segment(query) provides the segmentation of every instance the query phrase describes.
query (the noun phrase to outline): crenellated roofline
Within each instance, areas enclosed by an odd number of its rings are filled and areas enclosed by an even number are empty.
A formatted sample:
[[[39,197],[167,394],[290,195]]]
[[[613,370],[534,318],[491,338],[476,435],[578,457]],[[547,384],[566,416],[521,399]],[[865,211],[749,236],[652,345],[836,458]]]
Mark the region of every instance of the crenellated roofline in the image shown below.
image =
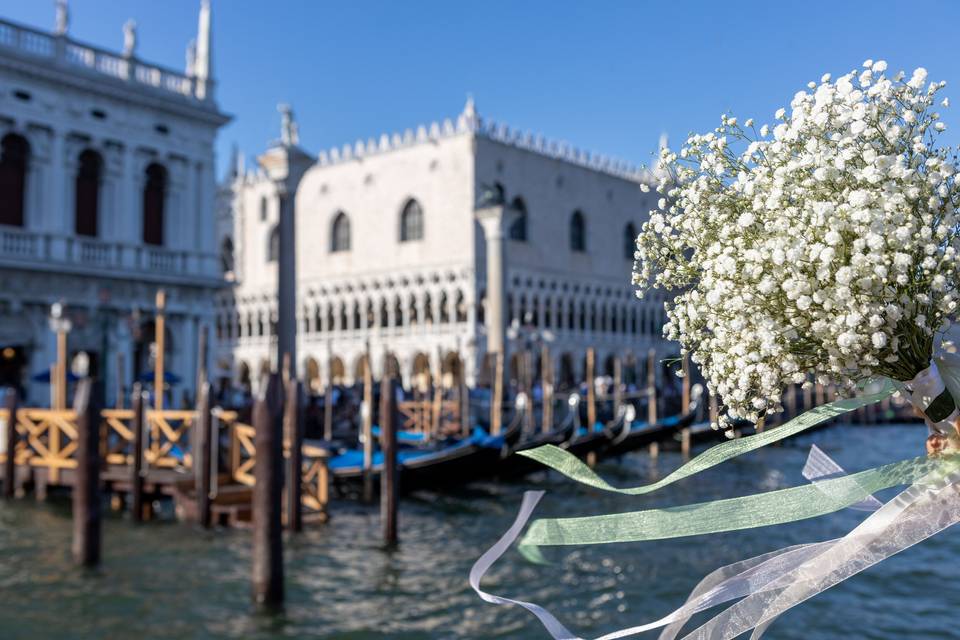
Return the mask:
[[[468,99],[465,109],[455,120],[449,118],[391,134],[384,133],[377,138],[359,139],[353,143],[321,151],[317,156],[316,166],[331,166],[383,154],[462,135],[473,135],[588,169],[634,182],[651,184],[656,181],[652,172],[646,167],[601,154],[584,151],[566,142],[547,139],[543,135],[511,128],[506,124],[478,117],[472,99]],[[260,169],[247,170],[243,177],[245,183],[254,183],[267,178]]]

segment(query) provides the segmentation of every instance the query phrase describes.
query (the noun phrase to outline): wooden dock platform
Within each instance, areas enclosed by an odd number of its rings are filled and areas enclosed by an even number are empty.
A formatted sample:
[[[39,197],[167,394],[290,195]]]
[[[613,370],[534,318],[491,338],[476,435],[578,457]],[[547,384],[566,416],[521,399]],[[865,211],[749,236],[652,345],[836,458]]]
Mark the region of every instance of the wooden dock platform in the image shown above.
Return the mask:
[[[14,455],[14,488],[17,495],[33,494],[39,500],[44,500],[52,489],[71,489],[77,480],[77,417],[73,410],[18,408],[16,412]],[[189,410],[148,410],[144,412],[143,467],[141,474],[144,498],[147,504],[155,500],[172,500],[177,518],[189,521],[198,520],[191,438],[198,422],[198,412]],[[256,460],[252,426],[239,422],[236,413],[214,409],[216,435],[212,453],[217,469],[210,496],[210,511],[214,523],[226,526],[249,526],[252,516],[251,504]],[[101,412],[101,487],[121,505],[133,490],[134,411],[130,409],[108,409]],[[311,521],[325,520],[329,494],[325,452],[312,449],[304,452],[302,468],[302,503]],[[6,425],[11,412],[0,408],[0,425]],[[0,464],[7,459],[5,451],[0,453]]]

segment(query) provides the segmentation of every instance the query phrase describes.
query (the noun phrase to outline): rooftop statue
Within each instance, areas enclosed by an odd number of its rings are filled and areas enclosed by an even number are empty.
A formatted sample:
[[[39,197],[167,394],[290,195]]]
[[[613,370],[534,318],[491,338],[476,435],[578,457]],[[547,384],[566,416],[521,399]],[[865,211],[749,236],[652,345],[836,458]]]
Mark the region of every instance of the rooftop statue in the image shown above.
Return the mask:
[[[284,146],[295,146],[299,144],[299,138],[298,125],[295,120],[295,116],[292,107],[288,104],[283,103],[278,105],[278,110],[281,114],[281,141]]]
[[[66,35],[69,24],[69,10],[67,0],[57,0],[56,4],[55,33],[58,35]]]
[[[124,37],[123,54],[125,58],[134,57],[137,45],[137,23],[132,19],[128,19],[123,26],[123,33]]]
[[[498,185],[482,184],[480,193],[478,199],[478,208],[482,208],[499,205],[503,205],[505,201],[505,195],[502,188]]]

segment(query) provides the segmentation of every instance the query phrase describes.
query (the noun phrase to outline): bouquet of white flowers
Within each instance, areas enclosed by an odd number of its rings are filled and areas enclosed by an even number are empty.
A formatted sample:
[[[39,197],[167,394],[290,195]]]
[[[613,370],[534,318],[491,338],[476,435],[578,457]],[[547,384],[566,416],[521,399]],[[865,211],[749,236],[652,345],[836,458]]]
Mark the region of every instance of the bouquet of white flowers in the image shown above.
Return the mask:
[[[659,210],[652,212],[637,240],[634,280],[641,298],[646,288],[657,285],[678,293],[668,308],[664,336],[678,341],[702,370],[710,389],[722,399],[730,418],[758,419],[763,414],[781,411],[783,387],[792,384],[832,383],[849,392],[862,380],[880,375],[923,389],[921,406],[934,424],[949,419],[956,408],[931,367],[935,335],[946,330],[957,314],[960,237],[960,185],[949,149],[936,147],[936,136],[946,128],[935,109],[943,82],[928,82],[926,69],[919,68],[908,78],[901,72],[888,78],[886,62],[867,60],[863,68],[832,80],[829,73],[794,96],[790,112],[779,109],[773,129],[724,115],[714,132],[690,136],[679,153],[662,149]]]
[[[660,638],[675,639],[691,615],[738,600],[683,638],[734,638],[751,629],[756,640],[781,613],[830,587],[960,521],[960,355],[939,352],[941,336],[956,318],[960,283],[960,185],[951,151],[936,146],[937,134],[945,129],[934,107],[944,83],[928,83],[925,69],[887,78],[885,62],[866,61],[863,68],[832,81],[829,74],[794,96],[790,113],[779,109],[774,129],[726,116],[712,133],[691,136],[678,154],[665,148],[660,158],[659,210],[652,212],[637,241],[634,281],[641,296],[647,287],[662,286],[676,295],[667,306],[666,338],[678,340],[727,407],[727,418],[756,419],[781,409],[781,395],[788,384],[834,384],[847,393],[873,378],[879,384],[854,398],[844,398],[809,410],[777,428],[719,444],[653,483],[630,487],[614,487],[569,452],[549,444],[519,453],[594,489],[634,496],[654,491],[905,389],[936,432],[927,440],[928,453],[944,454],[911,458],[848,475],[821,452],[813,451],[803,474],[812,484],[696,504],[572,518],[544,518],[533,521],[518,545],[530,559],[540,559],[540,547],[646,541],[768,526],[821,516],[852,506],[876,511],[845,536],[824,542],[792,546],[720,568],[699,583],[685,604],[658,620],[609,633],[602,638],[619,638],[665,626]],[[519,537],[543,492],[528,492],[513,527],[475,563],[470,584],[488,602],[521,606],[535,614],[556,640],[577,638],[542,606],[485,593],[479,585],[485,572]],[[910,487],[883,505],[871,494],[900,484]]]

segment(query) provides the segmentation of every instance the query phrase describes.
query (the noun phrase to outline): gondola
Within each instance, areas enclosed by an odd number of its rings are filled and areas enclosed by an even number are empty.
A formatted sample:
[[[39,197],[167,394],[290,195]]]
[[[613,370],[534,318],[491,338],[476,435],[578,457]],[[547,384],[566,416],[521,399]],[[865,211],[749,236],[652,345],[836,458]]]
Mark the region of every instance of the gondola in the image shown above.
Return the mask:
[[[397,452],[400,471],[399,489],[403,492],[433,488],[445,488],[492,476],[505,450],[519,439],[526,404],[519,402],[511,420],[501,435],[491,436],[484,428],[476,427],[468,438],[449,438],[418,446],[400,447]],[[359,449],[347,449],[335,454],[327,464],[334,484],[341,493],[355,493],[363,482],[363,451]],[[375,479],[379,477],[383,463],[382,451],[374,451],[371,463],[371,473]]]
[[[569,410],[560,425],[555,429],[546,433],[536,434],[520,441],[506,451],[499,462],[496,473],[497,477],[506,479],[519,477],[540,470],[544,469],[543,465],[529,458],[516,454],[522,451],[533,449],[547,444],[560,445],[569,439],[575,428],[576,420],[576,415],[579,411],[578,399],[568,402]]]
[[[607,448],[603,450],[603,456],[608,457],[615,457],[647,446],[655,442],[662,442],[671,439],[683,429],[692,425],[696,415],[695,410],[688,411],[686,414],[666,417],[651,425],[645,422],[634,422],[635,409],[632,405],[628,405],[624,408],[625,414],[623,430],[614,437]]]
[[[609,445],[615,434],[610,427],[598,423],[587,427],[581,426],[579,414],[579,405],[580,399],[577,394],[572,394],[570,402],[575,402],[577,407],[574,416],[574,427],[571,434],[567,440],[560,444],[561,448],[565,449],[575,456],[583,458],[590,454],[599,452]]]

